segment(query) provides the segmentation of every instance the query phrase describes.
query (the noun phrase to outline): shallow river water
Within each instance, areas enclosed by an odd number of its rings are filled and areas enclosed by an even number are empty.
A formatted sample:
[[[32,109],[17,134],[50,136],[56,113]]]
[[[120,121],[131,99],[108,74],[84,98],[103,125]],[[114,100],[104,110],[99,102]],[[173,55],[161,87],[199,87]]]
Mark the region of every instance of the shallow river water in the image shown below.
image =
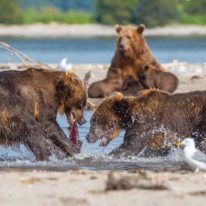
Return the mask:
[[[39,169],[48,170],[63,171],[73,169],[105,170],[138,170],[142,169],[155,170],[178,170],[186,166],[183,162],[182,156],[182,152],[179,150],[173,150],[170,155],[166,158],[157,157],[153,158],[144,158],[132,157],[117,159],[113,159],[107,154],[112,150],[117,147],[122,143],[123,139],[124,132],[121,132],[120,136],[115,140],[111,142],[107,147],[102,147],[98,146],[99,142],[92,144],[87,143],[85,137],[89,129],[89,121],[92,114],[91,112],[85,112],[85,114],[87,121],[86,125],[79,126],[80,137],[83,142],[82,150],[80,154],[75,155],[75,157],[67,159],[61,160],[56,159],[55,157],[51,157],[50,161],[46,162],[46,161],[39,162],[35,161],[33,154],[22,145],[17,148],[8,148],[0,147],[0,168],[3,169],[7,168],[20,169]],[[67,130],[68,126],[65,116],[59,116],[58,114],[57,120],[64,131],[68,136]]]
[[[116,38],[69,38],[47,39],[19,38],[7,38],[5,37],[0,39],[8,43],[12,46],[18,49],[36,60],[40,61],[44,63],[59,63],[62,58],[67,57],[71,63],[80,64],[108,64],[110,63],[115,50]],[[173,61],[175,59],[179,61],[185,61],[191,63],[206,63],[206,37],[201,37],[193,36],[191,37],[147,37],[148,43],[152,51],[157,58],[161,63],[165,63]],[[0,48],[0,63],[11,61],[16,62],[14,61],[18,60],[10,55],[4,50]]]

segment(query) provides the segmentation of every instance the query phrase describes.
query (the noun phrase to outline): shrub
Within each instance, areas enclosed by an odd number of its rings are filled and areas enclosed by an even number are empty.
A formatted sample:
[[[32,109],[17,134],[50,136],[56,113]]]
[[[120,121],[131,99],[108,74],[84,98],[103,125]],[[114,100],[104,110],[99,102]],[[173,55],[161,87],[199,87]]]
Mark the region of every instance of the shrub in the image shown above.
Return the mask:
[[[0,23],[3,24],[17,24],[22,22],[22,15],[21,10],[18,6],[16,2],[17,1],[9,0],[0,0]]]

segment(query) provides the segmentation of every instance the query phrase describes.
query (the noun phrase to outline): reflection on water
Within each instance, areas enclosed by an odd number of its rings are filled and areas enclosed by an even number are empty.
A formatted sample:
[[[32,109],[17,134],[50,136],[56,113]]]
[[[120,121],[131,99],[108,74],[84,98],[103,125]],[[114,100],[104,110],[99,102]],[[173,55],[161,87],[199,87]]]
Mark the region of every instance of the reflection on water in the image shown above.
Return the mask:
[[[92,144],[87,144],[85,137],[89,129],[89,121],[91,117],[92,113],[90,112],[85,112],[87,123],[79,127],[80,137],[83,142],[82,153],[75,155],[75,157],[63,160],[59,160],[52,156],[50,162],[38,162],[34,161],[34,157],[32,153],[26,149],[23,145],[17,148],[0,148],[0,169],[7,168],[36,169],[63,171],[73,169],[79,169],[102,170],[138,170],[142,169],[153,170],[176,170],[180,169],[184,167],[181,150],[173,150],[167,158],[163,158],[159,157],[155,158],[144,158],[132,157],[117,159],[113,159],[107,155],[110,151],[117,147],[122,143],[122,139],[123,133],[115,140],[111,142],[107,147],[98,147],[99,142]],[[65,116],[58,116],[57,118],[60,125],[68,136],[67,130],[68,126]]]
[[[110,63],[115,49],[115,38],[68,38],[48,39],[6,38],[0,40],[3,40],[35,59],[44,63],[59,63],[63,57],[67,57],[71,63],[76,63]],[[157,58],[161,63],[170,62],[175,59],[180,61],[184,61],[192,63],[206,63],[206,37],[147,37],[148,43],[152,51]],[[8,60],[14,62],[18,60],[11,56],[8,57],[8,53],[4,50],[0,48],[0,63],[6,62]]]

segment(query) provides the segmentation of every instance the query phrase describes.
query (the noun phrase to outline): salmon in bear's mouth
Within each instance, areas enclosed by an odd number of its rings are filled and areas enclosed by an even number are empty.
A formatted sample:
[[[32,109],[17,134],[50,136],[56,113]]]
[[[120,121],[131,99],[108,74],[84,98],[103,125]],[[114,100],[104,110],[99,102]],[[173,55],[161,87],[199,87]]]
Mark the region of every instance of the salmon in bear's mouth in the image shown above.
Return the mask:
[[[68,129],[69,131],[69,138],[73,144],[81,148],[82,144],[82,142],[79,137],[78,127],[77,122],[75,118],[75,116],[73,112],[69,112],[68,118],[70,126]]]

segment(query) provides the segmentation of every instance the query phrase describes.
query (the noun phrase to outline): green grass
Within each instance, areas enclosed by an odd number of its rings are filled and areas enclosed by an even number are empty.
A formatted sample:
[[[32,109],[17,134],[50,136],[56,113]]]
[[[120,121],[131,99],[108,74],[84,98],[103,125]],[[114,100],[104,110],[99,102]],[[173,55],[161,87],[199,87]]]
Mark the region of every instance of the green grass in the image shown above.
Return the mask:
[[[26,9],[23,13],[23,19],[22,23],[25,24],[31,24],[40,22],[43,23],[57,22],[61,23],[76,24],[81,24],[92,23],[93,21],[92,14],[82,11],[70,11],[64,12],[57,8],[51,7],[44,7],[46,8],[37,9],[39,10],[32,8]]]
[[[206,14],[204,15],[196,15],[190,16],[192,15],[188,15],[184,14],[186,15],[182,15],[180,21],[180,23],[185,24],[193,24],[202,25],[206,25]]]

